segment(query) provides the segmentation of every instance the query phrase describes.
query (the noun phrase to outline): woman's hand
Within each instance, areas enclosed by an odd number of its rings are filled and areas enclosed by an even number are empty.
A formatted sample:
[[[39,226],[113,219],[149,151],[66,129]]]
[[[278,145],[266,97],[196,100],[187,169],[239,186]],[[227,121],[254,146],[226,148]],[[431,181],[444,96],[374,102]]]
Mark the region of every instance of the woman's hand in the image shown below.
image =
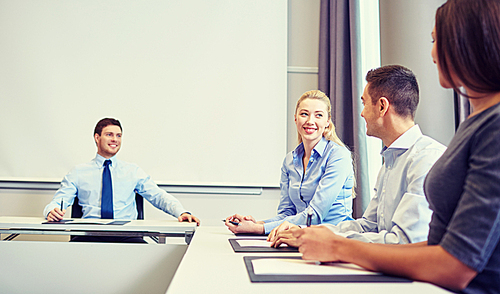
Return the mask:
[[[243,233],[264,234],[265,232],[263,222],[258,222],[250,215],[244,216],[237,214],[232,215],[228,217],[227,216],[225,224],[231,232],[236,233],[234,234]]]

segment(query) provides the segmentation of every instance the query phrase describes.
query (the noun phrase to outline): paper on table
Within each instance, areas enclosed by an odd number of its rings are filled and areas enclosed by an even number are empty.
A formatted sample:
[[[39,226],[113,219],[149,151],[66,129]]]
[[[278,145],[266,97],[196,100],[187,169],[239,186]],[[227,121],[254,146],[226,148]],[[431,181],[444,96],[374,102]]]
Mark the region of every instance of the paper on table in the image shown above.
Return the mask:
[[[89,218],[85,219],[74,219],[69,223],[74,224],[80,224],[78,223],[87,224],[107,224],[113,221],[114,220],[106,219],[98,219]]]
[[[240,240],[236,240],[240,246],[241,247],[270,247],[271,243],[271,242],[266,241],[266,239],[242,239]],[[284,244],[280,246],[286,246],[288,245]]]
[[[353,264],[342,263],[318,264],[314,261],[309,261],[298,259],[261,258],[252,260],[253,269],[255,274],[260,275],[379,275],[382,273],[371,272]]]

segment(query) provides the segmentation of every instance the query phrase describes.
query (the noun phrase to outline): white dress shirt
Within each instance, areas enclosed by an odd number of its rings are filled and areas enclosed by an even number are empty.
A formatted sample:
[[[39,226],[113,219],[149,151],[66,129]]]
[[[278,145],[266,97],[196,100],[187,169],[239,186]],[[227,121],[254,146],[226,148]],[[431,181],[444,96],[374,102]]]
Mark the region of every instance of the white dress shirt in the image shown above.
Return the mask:
[[[419,125],[415,125],[404,133],[388,147],[383,147],[381,154],[385,162],[379,172],[374,190],[375,193],[361,219],[343,222],[335,226],[325,224],[336,234],[366,242],[394,244],[416,243],[427,240],[428,231],[432,213],[424,194],[423,183],[428,172],[435,162],[445,151],[446,147],[429,137],[422,135]]]
[[[111,159],[110,169],[112,180],[114,219],[137,219],[137,213],[135,201],[135,193],[139,194],[154,206],[175,217],[179,217],[182,213],[186,211],[178,200],[156,185],[150,177],[140,168],[137,165],[119,160],[114,155]],[[46,217],[50,211],[56,207],[60,207],[62,200],[64,209],[73,204],[76,195],[78,197],[79,203],[82,207],[83,218],[101,218],[101,198],[103,165],[105,158],[97,154],[91,162],[83,164],[77,166],[65,176],[58,191],[54,195],[53,200],[44,208],[44,216]]]

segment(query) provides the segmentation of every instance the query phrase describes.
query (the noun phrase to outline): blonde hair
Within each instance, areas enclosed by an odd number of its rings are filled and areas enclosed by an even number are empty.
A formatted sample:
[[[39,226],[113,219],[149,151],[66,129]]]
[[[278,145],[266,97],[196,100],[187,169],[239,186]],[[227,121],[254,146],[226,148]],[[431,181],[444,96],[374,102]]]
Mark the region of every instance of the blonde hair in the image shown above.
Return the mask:
[[[345,144],[340,140],[335,131],[335,127],[331,119],[331,105],[330,100],[326,94],[319,90],[312,90],[304,93],[298,100],[296,105],[295,114],[296,114],[301,102],[306,99],[316,99],[324,102],[327,107],[329,125],[325,129],[322,136],[326,139],[334,142],[341,146],[345,147]],[[302,143],[302,139],[301,135],[297,130],[298,136],[298,144]]]

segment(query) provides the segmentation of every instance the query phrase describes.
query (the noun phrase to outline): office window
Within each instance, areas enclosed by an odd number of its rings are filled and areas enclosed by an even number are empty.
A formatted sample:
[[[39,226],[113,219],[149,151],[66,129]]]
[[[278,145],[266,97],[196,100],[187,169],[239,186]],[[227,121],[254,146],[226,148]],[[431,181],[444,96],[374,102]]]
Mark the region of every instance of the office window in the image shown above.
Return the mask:
[[[379,4],[379,0],[364,0],[360,2],[360,22],[361,44],[361,56],[363,88],[366,85],[365,76],[368,70],[381,66],[380,39]],[[378,172],[382,163],[380,152],[382,145],[381,139],[367,136],[366,145],[367,143],[368,166],[369,182],[370,192],[375,184]],[[374,193],[370,193],[370,197],[372,197]]]

